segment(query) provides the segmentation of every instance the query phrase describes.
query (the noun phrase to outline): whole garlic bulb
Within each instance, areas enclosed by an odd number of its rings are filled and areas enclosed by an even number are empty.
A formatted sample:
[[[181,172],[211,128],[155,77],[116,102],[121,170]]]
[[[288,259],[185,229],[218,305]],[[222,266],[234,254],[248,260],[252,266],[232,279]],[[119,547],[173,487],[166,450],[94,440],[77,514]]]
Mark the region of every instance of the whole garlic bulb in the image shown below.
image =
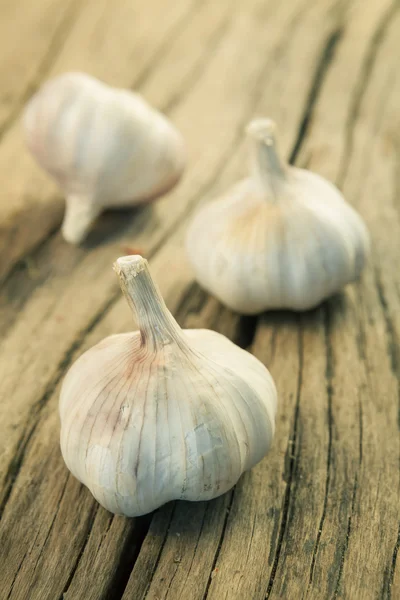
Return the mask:
[[[27,145],[38,162],[57,182],[66,196],[66,212],[62,228],[64,238],[71,243],[79,243],[85,238],[93,222],[105,208],[132,205],[158,197],[172,188],[180,178],[185,164],[185,149],[181,135],[164,116],[152,108],[138,95],[127,90],[112,88],[89,76],[81,73],[67,73],[47,82],[30,101],[25,109],[24,123]]]
[[[218,200],[204,208],[196,215],[188,230],[186,248],[199,283],[229,307],[243,314],[254,314],[270,309],[284,309],[305,310],[316,306],[323,300],[359,276],[369,252],[369,234],[361,218],[332,184],[310,171],[292,167],[283,162],[277,150],[274,123],[268,119],[258,119],[251,122],[247,129],[253,148],[253,171],[250,177],[241,181]]]
[[[235,484],[242,473],[260,461],[269,449],[273,437],[277,398],[274,383],[266,367],[253,356],[235,345],[221,334],[207,330],[181,330],[169,311],[151,278],[146,261],[139,256],[129,256],[118,259],[114,266],[127,301],[136,314],[140,331],[110,336],[82,355],[71,368],[63,383],[60,399],[61,447],[64,460],[74,476],[87,486],[100,504],[112,512],[132,516],[144,515],[172,499],[207,500],[223,494]]]

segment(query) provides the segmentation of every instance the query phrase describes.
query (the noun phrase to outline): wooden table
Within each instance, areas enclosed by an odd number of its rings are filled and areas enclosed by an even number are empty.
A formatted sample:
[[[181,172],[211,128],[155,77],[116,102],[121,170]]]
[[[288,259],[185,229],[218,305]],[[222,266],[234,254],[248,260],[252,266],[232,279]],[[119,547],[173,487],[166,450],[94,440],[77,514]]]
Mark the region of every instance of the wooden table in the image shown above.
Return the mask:
[[[343,598],[353,600],[400,598],[399,534],[400,380],[400,167],[400,3],[383,0],[175,0],[169,3],[158,0],[4,0],[0,7],[0,171],[1,373],[0,496],[2,516],[0,535],[1,599],[30,600],[169,599],[196,600],[309,599]],[[215,328],[251,351],[268,366],[278,386],[280,402],[276,436],[271,453],[226,495],[208,503],[173,503],[144,518],[128,519],[105,512],[65,468],[59,449],[58,395],[66,369],[86,349],[105,336],[134,327],[110,266],[118,256],[136,251],[146,255],[168,305],[182,326]],[[368,222],[373,238],[373,257],[361,281],[314,311],[300,316],[284,312],[246,319],[226,310],[197,286],[183,252],[184,233],[192,212],[246,173],[247,159],[243,128],[253,116],[272,116],[280,126],[282,151],[294,163],[311,169],[334,181]],[[67,245],[58,233],[64,205],[61,194],[25,151],[19,120],[24,104],[45,79],[68,70],[84,70],[112,84],[136,89],[171,118],[186,137],[191,159],[184,180],[169,197],[133,213],[109,213],[99,220],[86,244],[78,248]]]

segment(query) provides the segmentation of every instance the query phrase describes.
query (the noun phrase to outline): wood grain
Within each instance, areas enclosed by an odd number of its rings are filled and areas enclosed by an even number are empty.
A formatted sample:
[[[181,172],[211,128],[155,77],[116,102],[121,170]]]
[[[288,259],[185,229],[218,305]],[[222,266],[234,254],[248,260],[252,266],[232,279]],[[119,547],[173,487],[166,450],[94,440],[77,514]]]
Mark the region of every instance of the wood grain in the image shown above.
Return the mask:
[[[3,53],[0,62],[3,84],[0,96],[0,174],[3,195],[0,205],[0,335],[1,432],[0,437],[0,544],[1,598],[37,600],[136,599],[201,600],[287,598],[397,599],[400,595],[398,556],[400,537],[400,284],[398,265],[400,231],[399,186],[400,81],[398,75],[400,2],[385,0],[323,0],[190,1],[134,3],[130,2],[41,0],[33,4],[20,0],[0,6]],[[115,258],[134,249],[145,255],[170,309],[183,326],[215,328],[251,351],[268,366],[276,382],[280,401],[275,442],[269,455],[224,496],[209,503],[172,503],[145,517],[131,520],[107,514],[66,470],[59,451],[58,394],[65,371],[80,354],[104,336],[131,329],[130,314],[121,297],[110,266]],[[311,169],[337,183],[368,223],[373,239],[373,256],[362,280],[314,311],[301,315],[280,312],[244,319],[228,311],[195,284],[183,250],[187,222],[195,210],[246,173],[247,157],[242,128],[256,115],[271,115],[281,128],[281,149],[292,162]],[[83,248],[67,247],[57,231],[63,208],[61,196],[24,150],[19,118],[27,97],[48,77],[69,69],[85,70],[113,84],[137,88],[176,123],[187,140],[190,162],[185,178],[177,189],[153,206],[122,214],[115,212],[102,216]],[[22,47],[10,32],[21,30]]]

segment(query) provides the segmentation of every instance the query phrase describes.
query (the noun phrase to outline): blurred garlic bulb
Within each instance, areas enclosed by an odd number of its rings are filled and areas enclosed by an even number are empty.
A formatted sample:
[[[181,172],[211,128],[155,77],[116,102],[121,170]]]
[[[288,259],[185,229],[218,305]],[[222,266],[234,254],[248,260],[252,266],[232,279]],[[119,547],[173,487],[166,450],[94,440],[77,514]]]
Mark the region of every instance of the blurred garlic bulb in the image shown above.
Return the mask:
[[[199,283],[229,307],[243,314],[254,314],[270,309],[284,309],[305,310],[316,306],[323,300],[359,276],[369,254],[369,234],[361,218],[332,184],[310,171],[292,167],[283,162],[277,150],[274,123],[267,119],[258,119],[251,122],[247,129],[253,148],[253,171],[250,177],[241,181],[218,200],[202,209],[195,217],[187,233],[187,252]]]
[[[74,476],[87,486],[99,502],[111,512],[133,516],[144,515],[172,499],[207,500],[223,494],[235,484],[242,473],[260,461],[269,449],[273,437],[276,408],[276,390],[269,372],[254,356],[239,348],[221,334],[207,330],[181,330],[169,311],[151,278],[146,261],[139,256],[128,256],[118,259],[114,266],[127,301],[136,314],[140,331],[108,337],[81,356],[69,371],[63,383],[60,400],[61,434],[61,447],[64,460]]]
[[[27,145],[38,162],[57,182],[66,196],[66,212],[62,228],[64,238],[70,243],[79,243],[85,238],[92,224],[100,213],[107,207],[122,207],[153,199],[170,190],[180,178],[185,164],[185,152],[182,137],[166,118],[147,104],[140,96],[127,90],[112,88],[87,75],[79,73],[67,73],[47,82],[30,101],[25,109],[24,122]]]

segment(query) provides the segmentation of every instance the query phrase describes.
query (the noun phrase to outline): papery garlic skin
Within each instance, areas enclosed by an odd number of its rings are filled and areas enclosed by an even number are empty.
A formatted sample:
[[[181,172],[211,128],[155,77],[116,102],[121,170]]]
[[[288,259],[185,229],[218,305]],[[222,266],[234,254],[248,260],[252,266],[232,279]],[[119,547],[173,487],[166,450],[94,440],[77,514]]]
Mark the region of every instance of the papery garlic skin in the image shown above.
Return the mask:
[[[286,165],[277,153],[274,123],[268,119],[258,119],[249,124],[248,131],[253,147],[253,175],[238,183],[221,198],[206,206],[195,216],[187,232],[186,249],[197,279],[202,286],[230,308],[244,314],[256,314],[269,309],[290,309],[302,311],[312,308],[347,284],[358,278],[366,262],[369,252],[369,235],[364,222],[333,185],[315,173]]]
[[[252,355],[239,348],[221,334],[206,330],[181,330],[169,312],[151,279],[144,258],[131,256],[119,259],[115,266],[128,301],[135,309],[141,331],[108,337],[79,358],[65,377],[60,397],[61,447],[64,460],[74,476],[87,486],[102,506],[115,513],[136,516],[148,513],[170,500],[207,500],[223,494],[235,484],[243,472],[249,469],[262,459],[269,449],[273,437],[277,400],[275,385],[266,367]]]
[[[151,107],[138,95],[127,90],[113,88],[83,73],[67,73],[47,82],[32,98],[25,109],[24,118],[25,137],[29,149],[38,162],[56,181],[66,195],[66,213],[62,230],[65,239],[72,243],[79,243],[85,238],[93,222],[105,208],[129,206],[156,198],[171,189],[179,180],[185,165],[185,150],[182,136],[163,115]]]

